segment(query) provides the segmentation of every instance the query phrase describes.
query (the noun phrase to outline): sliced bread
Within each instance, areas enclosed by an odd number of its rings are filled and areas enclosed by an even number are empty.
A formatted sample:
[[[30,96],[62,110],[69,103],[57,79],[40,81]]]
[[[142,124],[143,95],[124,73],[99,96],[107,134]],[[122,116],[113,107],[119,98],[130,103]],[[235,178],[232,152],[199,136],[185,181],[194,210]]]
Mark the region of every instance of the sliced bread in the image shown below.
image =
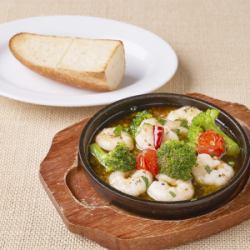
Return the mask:
[[[32,70],[48,78],[70,85],[81,88],[85,88],[100,91],[115,90],[121,82],[124,75],[125,65],[125,59],[123,43],[118,40],[92,39],[65,37],[33,34],[31,33],[19,33],[12,37],[9,43],[9,47],[14,56],[23,64]]]

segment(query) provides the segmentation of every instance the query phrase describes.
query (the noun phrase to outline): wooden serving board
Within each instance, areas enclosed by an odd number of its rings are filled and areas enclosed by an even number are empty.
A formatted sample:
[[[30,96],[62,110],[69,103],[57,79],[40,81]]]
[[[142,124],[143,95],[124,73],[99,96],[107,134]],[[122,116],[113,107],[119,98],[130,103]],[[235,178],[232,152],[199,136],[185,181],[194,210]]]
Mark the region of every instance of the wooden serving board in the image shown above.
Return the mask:
[[[90,184],[84,171],[78,164],[78,144],[80,134],[88,119],[86,119],[57,133],[53,140],[52,145],[48,154],[41,164],[40,173],[40,178],[46,191],[54,204],[68,229],[72,232],[86,237],[97,242],[101,245],[110,249],[141,249],[145,250],[159,249],[176,246],[182,244],[202,238],[219,232],[242,222],[250,217],[250,180],[246,185],[239,195],[235,197],[232,201],[214,211],[204,215],[184,220],[158,220],[150,219],[131,214],[110,204],[99,195]],[[244,127],[250,139],[250,110],[243,105],[221,101],[196,93],[190,95],[210,102],[222,108],[239,120]]]

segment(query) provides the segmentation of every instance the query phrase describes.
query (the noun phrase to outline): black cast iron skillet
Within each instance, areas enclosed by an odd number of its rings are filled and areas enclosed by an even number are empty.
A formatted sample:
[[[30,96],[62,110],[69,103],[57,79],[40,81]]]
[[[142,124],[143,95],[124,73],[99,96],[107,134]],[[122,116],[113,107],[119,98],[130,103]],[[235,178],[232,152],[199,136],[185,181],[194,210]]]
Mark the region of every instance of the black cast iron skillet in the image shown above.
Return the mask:
[[[217,208],[230,200],[241,191],[249,177],[250,151],[249,142],[245,133],[239,123],[230,115],[221,109],[207,102],[191,97],[182,95],[165,93],[155,93],[143,95],[135,96],[118,101],[104,108],[98,112],[92,117],[84,128],[80,137],[79,150],[79,157],[80,163],[88,175],[94,186],[94,188],[113,204],[130,211],[142,215],[156,218],[179,219],[200,215]],[[219,110],[220,114],[217,122],[227,134],[234,138],[241,147],[240,162],[240,168],[229,184],[217,191],[209,195],[194,201],[160,202],[158,201],[150,201],[128,195],[117,190],[101,180],[96,174],[92,168],[89,159],[90,154],[89,147],[97,133],[111,122],[121,118],[133,112],[142,110],[157,106],[165,106],[180,107],[185,105],[194,106],[202,110],[210,108],[215,108]]]

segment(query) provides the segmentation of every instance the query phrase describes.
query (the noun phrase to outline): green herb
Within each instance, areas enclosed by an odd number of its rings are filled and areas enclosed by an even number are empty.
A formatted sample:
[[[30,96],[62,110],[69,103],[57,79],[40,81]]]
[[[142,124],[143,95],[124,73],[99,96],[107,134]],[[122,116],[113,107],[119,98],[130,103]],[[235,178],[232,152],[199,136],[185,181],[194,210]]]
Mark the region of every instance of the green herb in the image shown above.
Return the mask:
[[[130,128],[129,127],[125,127],[124,126],[123,131],[126,132],[130,134]]]
[[[212,171],[212,170],[207,164],[205,167],[205,169],[209,175]]]
[[[166,121],[164,121],[166,120],[162,118],[158,118],[158,122],[162,125],[164,125]]]
[[[176,197],[176,193],[172,192],[174,191],[169,191],[170,194],[173,198]]]
[[[197,198],[193,198],[189,201],[193,201],[197,200]]]
[[[227,163],[231,166],[234,166],[235,164],[235,162],[234,161],[230,161]]]
[[[180,129],[175,129],[174,131],[177,135],[179,138],[180,134]]]
[[[179,120],[181,122],[180,125],[181,127],[188,128],[188,124],[187,120],[183,119]]]
[[[122,131],[123,131],[123,127],[121,125],[117,125],[119,126],[116,126],[114,130],[114,134],[116,137],[120,136]]]
[[[142,178],[145,183],[147,189],[149,186],[149,182],[147,177],[143,176],[142,177]]]

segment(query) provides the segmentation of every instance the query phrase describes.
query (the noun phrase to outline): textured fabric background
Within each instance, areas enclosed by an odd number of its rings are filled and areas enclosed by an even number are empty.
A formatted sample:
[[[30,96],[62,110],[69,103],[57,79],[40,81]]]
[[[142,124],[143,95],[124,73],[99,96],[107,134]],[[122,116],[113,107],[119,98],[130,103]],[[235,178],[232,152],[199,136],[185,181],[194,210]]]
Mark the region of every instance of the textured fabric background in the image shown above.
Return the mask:
[[[181,93],[197,91],[219,98],[250,105],[250,1],[207,0],[136,0],[86,0],[0,0],[0,23],[20,18],[41,15],[72,14],[83,15],[91,15],[116,19],[141,26],[154,32],[170,42],[178,54],[180,61],[180,66],[174,78],[159,91],[164,91]],[[4,98],[0,98],[0,199],[0,249],[101,249],[97,244],[68,232],[42,187],[38,178],[39,164],[47,152],[54,134],[59,130],[97,111],[101,107],[85,108],[57,108],[28,105]],[[177,248],[182,249],[250,249],[250,221],[246,221],[240,225],[214,236]]]

